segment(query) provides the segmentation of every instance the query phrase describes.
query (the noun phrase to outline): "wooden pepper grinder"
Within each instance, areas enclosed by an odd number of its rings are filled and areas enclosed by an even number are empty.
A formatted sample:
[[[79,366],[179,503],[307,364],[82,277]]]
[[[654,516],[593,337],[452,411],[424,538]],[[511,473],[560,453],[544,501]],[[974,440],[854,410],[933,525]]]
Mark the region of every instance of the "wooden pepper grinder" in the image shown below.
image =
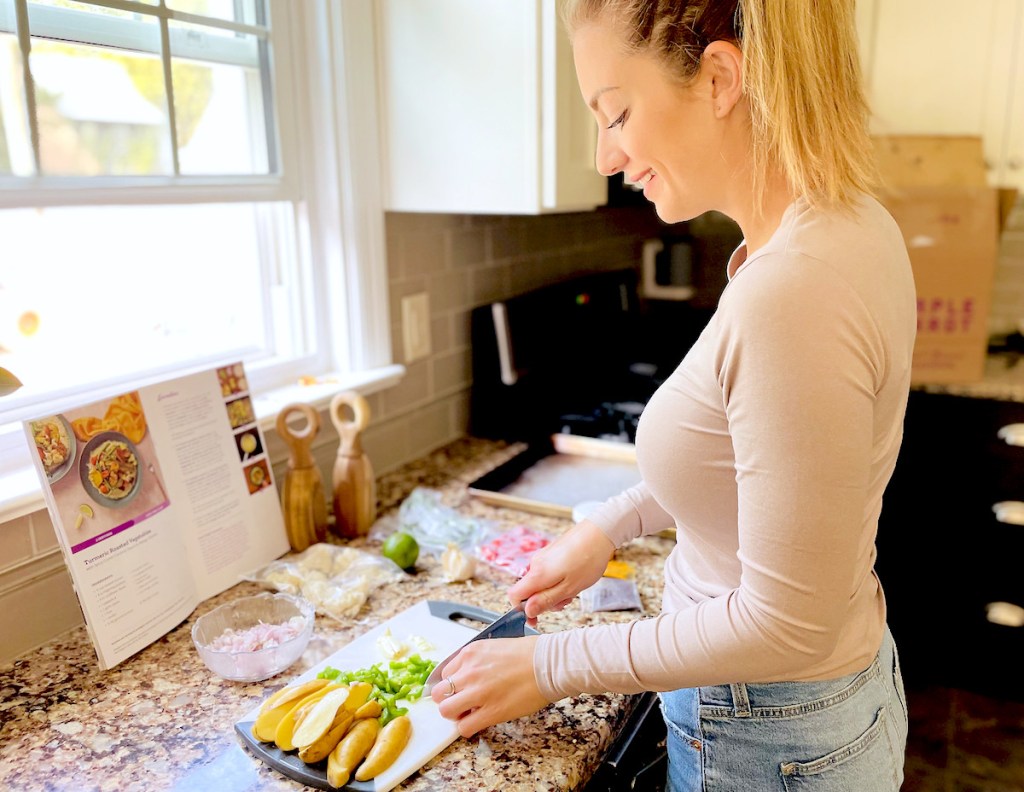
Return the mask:
[[[332,475],[335,528],[340,536],[350,538],[367,535],[376,515],[376,488],[371,462],[362,449],[359,434],[366,428],[370,419],[370,409],[367,400],[357,393],[351,391],[337,394],[331,402],[330,415],[340,437],[340,444]],[[349,421],[343,413],[346,407],[353,413],[353,420]]]
[[[307,404],[290,404],[279,413],[276,423],[277,432],[289,447],[288,468],[282,490],[282,506],[287,534],[292,549],[298,553],[312,544],[326,540],[328,521],[326,501],[321,474],[310,451],[311,445],[320,428],[319,413]],[[288,423],[288,418],[295,414],[303,415],[306,420],[305,428],[294,432]]]

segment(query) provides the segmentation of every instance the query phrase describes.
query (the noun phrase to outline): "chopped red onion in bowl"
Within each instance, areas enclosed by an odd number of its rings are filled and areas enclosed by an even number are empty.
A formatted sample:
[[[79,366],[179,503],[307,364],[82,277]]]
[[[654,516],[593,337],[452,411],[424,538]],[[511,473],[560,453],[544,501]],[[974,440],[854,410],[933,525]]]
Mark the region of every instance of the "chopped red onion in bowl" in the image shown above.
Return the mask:
[[[292,665],[304,652],[312,634],[315,617],[313,606],[303,598],[287,594],[262,594],[231,601],[220,606],[199,618],[193,626],[192,635],[197,651],[205,664],[220,676],[233,681],[259,681],[275,675]]]

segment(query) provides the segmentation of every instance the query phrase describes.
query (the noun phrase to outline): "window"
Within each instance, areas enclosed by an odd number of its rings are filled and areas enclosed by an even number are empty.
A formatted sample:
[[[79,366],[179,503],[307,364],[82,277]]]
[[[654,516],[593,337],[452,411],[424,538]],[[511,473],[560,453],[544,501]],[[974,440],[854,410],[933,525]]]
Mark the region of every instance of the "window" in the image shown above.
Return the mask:
[[[378,189],[371,0],[0,0],[0,365],[13,371],[26,386],[0,402],[0,474],[28,460],[17,421],[122,387],[220,363],[244,359],[255,391],[280,387],[305,374],[354,374],[390,364],[381,206]]]

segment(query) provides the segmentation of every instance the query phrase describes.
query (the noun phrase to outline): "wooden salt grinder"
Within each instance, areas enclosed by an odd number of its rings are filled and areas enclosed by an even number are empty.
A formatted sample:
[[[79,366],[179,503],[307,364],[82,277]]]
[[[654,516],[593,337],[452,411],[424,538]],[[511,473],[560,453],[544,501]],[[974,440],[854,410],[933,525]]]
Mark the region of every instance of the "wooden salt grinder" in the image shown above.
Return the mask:
[[[332,475],[334,513],[336,518],[335,529],[341,537],[350,538],[367,535],[376,515],[376,490],[372,464],[361,448],[360,433],[368,425],[370,418],[370,408],[365,398],[355,392],[349,391],[335,395],[330,406],[330,415],[340,437],[340,444]],[[345,406],[352,410],[353,420],[347,420],[343,414]]]
[[[307,404],[292,404],[285,407],[277,417],[276,428],[279,435],[289,447],[288,468],[282,490],[282,506],[287,534],[292,550],[300,552],[312,544],[326,540],[328,520],[326,501],[321,474],[309,449],[320,428],[319,413]],[[294,414],[300,414],[306,418],[306,426],[299,431],[292,431],[287,419]]]

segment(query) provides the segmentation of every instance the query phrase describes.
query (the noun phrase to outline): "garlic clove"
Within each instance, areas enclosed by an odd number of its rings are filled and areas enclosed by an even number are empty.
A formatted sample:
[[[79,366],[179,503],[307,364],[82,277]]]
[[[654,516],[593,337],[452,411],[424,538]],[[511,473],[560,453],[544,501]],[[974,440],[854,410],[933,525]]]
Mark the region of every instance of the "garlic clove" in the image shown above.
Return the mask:
[[[442,569],[446,582],[459,582],[467,580],[474,576],[476,569],[476,558],[466,553],[456,544],[451,541],[441,556]]]

